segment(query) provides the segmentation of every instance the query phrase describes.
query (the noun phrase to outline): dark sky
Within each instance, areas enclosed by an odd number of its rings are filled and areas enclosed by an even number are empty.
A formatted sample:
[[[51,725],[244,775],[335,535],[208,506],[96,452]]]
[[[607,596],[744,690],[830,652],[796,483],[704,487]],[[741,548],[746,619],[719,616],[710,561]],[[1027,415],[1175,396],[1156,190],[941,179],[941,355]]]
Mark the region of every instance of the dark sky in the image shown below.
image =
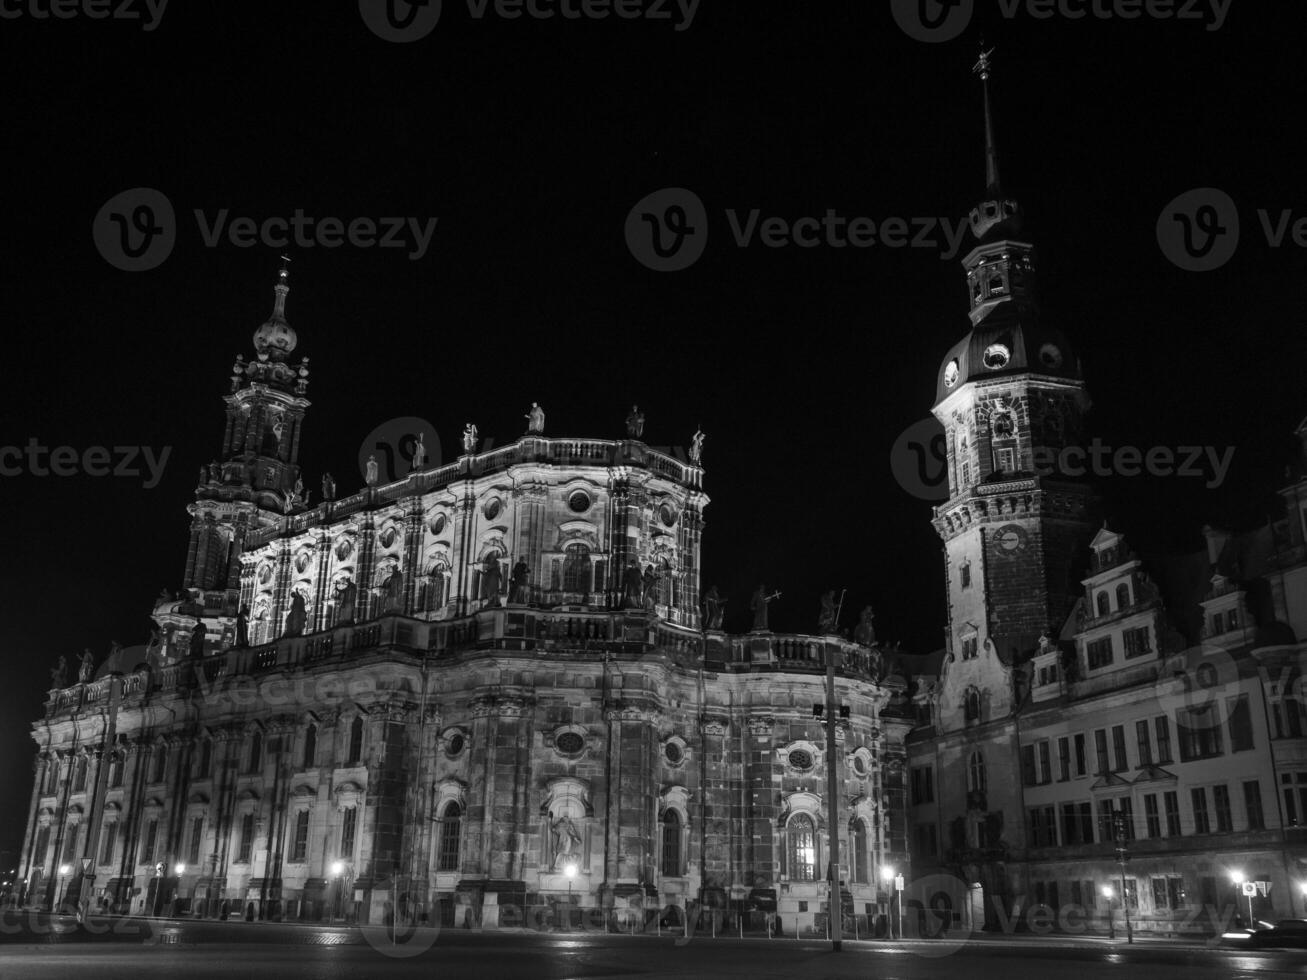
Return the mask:
[[[1095,403],[1088,431],[1110,445],[1236,447],[1232,471],[1219,489],[1191,477],[1105,479],[1106,513],[1146,551],[1193,550],[1202,523],[1253,525],[1269,513],[1307,401],[1302,382],[1302,250],[1267,246],[1256,211],[1307,208],[1301,177],[1303,5],[1234,3],[1219,31],[1201,21],[1004,16],[986,2],[958,39],[932,45],[907,36],[884,3],[750,4],[703,0],[685,31],[666,21],[472,18],[465,3],[446,0],[439,26],[414,44],[387,43],[368,30],[355,3],[169,4],[154,31],[127,20],[0,19],[5,106],[3,309],[7,341],[1,445],[172,447],[161,482],[145,490],[144,477],[0,476],[7,520],[0,641],[8,672],[0,697],[0,847],[18,843],[30,795],[30,736],[56,655],[146,640],[153,597],[181,584],[195,471],[219,452],[230,365],[270,310],[279,248],[205,244],[193,212],[215,215],[439,218],[429,253],[412,261],[401,248],[294,247],[288,315],[313,370],[302,458],[311,490],[327,468],[352,492],[359,444],[376,425],[401,415],[429,419],[449,453],[467,420],[500,445],[519,436],[531,400],[545,406],[550,435],[618,436],[631,402],[645,409],[649,444],[682,447],[702,424],[709,494],[703,577],[733,599],[727,628],[747,629],[747,592],[762,579],[785,592],[773,608],[774,629],[810,631],[821,590],[847,588],[845,625],[874,601],[879,635],[924,652],[942,645],[943,573],[928,503],[905,492],[891,475],[891,448],[902,431],[928,414],[941,355],[969,327],[960,265],[928,249],[735,246],[726,210],[770,216],[962,217],[983,193],[981,97],[972,69],[982,28],[995,53],[994,100],[1006,188],[1023,202],[1037,247],[1044,312],[1077,346]],[[1181,272],[1160,251],[1154,230],[1163,207],[1183,191],[1220,187],[1238,204],[1244,235],[1234,259],[1211,273]],[[662,187],[691,188],[707,207],[709,234],[703,258],[682,272],[655,273],[636,262],[622,235],[628,211]],[[176,248],[157,268],[135,273],[112,268],[93,244],[92,219],[115,194],[140,186],[162,191],[178,214]]]

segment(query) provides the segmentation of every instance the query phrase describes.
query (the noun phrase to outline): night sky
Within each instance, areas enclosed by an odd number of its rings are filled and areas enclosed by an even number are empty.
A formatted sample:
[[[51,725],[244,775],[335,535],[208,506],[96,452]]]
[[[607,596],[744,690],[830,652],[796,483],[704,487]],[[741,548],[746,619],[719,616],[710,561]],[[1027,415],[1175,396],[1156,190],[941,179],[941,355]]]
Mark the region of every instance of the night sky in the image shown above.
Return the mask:
[[[292,256],[288,317],[313,368],[301,462],[316,503],[321,471],[333,471],[344,495],[359,488],[358,447],[375,426],[401,415],[429,419],[451,459],[465,421],[501,446],[520,436],[532,400],[548,412],[546,434],[619,438],[631,403],[646,411],[648,444],[682,448],[702,425],[708,494],[703,581],[730,597],[727,629],[748,629],[747,595],[761,580],[784,593],[772,606],[773,629],[811,632],[822,590],[846,588],[844,626],[874,602],[878,635],[923,654],[942,645],[945,582],[929,503],[907,493],[891,475],[891,449],[902,430],[928,416],[942,354],[969,328],[961,267],[937,249],[736,246],[726,211],[770,217],[962,218],[985,191],[980,84],[971,71],[983,33],[995,50],[992,89],[1005,189],[1022,201],[1037,254],[1043,312],[1077,348],[1095,405],[1087,433],[1110,445],[1235,447],[1232,469],[1218,489],[1202,478],[1104,478],[1105,515],[1146,554],[1196,551],[1203,523],[1251,527],[1271,514],[1307,403],[1302,377],[1302,248],[1268,246],[1257,211],[1307,210],[1301,155],[1303,5],[1234,2],[1218,31],[1206,20],[1006,17],[986,2],[955,40],[925,44],[902,31],[885,3],[751,4],[703,0],[685,30],[668,20],[473,18],[464,0],[446,0],[438,27],[415,43],[387,43],[370,30],[355,3],[169,4],[152,31],[136,20],[36,19],[25,4],[0,23],[5,112],[3,307],[7,338],[2,446],[172,447],[157,487],[145,476],[35,475],[25,462],[0,480],[7,519],[0,643],[8,669],[0,696],[0,849],[18,845],[31,793],[31,737],[56,656],[146,641],[154,596],[181,586],[196,469],[220,452],[229,367],[270,312],[280,251]],[[438,218],[429,250],[416,260],[403,248],[205,244],[195,211],[214,217]],[[1168,201],[1199,187],[1221,188],[1237,203],[1243,235],[1235,257],[1214,272],[1181,271],[1160,250],[1155,227]],[[705,202],[709,232],[703,257],[682,272],[651,272],[628,250],[623,227],[636,201],[664,187],[690,188]],[[177,212],[176,248],[152,270],[121,272],[97,251],[91,224],[111,197],[138,186],[162,191]]]

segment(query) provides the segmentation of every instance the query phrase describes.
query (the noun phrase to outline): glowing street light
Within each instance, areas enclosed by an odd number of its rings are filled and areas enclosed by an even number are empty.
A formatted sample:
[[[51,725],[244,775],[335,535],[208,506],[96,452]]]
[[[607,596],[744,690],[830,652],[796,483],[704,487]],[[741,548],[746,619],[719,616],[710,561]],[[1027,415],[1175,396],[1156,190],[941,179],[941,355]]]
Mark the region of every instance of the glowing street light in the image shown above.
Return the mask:
[[[60,864],[58,871],[60,876],[63,880],[58,902],[56,904],[56,911],[62,909],[64,897],[66,896],[67,882],[68,877],[71,871],[71,866],[67,864]]]
[[[1245,886],[1246,877],[1242,871],[1234,870],[1231,873],[1231,879],[1235,886],[1243,890],[1247,896],[1248,904],[1248,928],[1254,928],[1252,897],[1252,891]]]
[[[575,862],[569,862],[564,867],[564,873],[567,879],[568,883],[567,922],[567,926],[570,930],[572,923],[572,888],[573,880],[579,870]]]
[[[1114,925],[1114,921],[1112,917],[1112,908],[1111,904],[1115,893],[1113,888],[1109,885],[1103,885],[1101,889],[1101,893],[1108,903],[1107,907],[1109,924],[1109,939],[1115,939]]]
[[[345,863],[341,860],[337,860],[332,863],[331,868],[332,875],[336,880],[336,888],[335,909],[336,915],[332,915],[334,919],[342,914],[343,902],[342,891],[343,893],[343,883],[342,879],[345,871]]]
[[[186,869],[186,865],[182,862],[178,862],[174,867],[175,876],[179,877],[183,875]]]

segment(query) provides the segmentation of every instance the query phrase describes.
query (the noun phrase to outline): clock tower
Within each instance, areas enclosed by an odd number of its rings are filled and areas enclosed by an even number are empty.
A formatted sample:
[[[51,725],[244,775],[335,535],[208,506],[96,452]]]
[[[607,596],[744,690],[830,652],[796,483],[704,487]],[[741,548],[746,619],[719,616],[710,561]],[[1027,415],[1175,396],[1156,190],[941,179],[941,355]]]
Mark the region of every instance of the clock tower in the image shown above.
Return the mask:
[[[1056,638],[1078,594],[1079,564],[1092,531],[1092,493],[1084,483],[1061,474],[1062,451],[1079,444],[1082,419],[1090,404],[1077,359],[1061,331],[1043,322],[1036,297],[1034,249],[1022,232],[1022,208],[1001,187],[989,92],[990,52],[984,52],[976,69],[983,83],[986,145],[987,198],[968,215],[976,244],[963,260],[970,304],[970,330],[942,358],[933,413],[944,428],[950,499],[935,508],[933,523],[945,546],[949,610],[946,644],[953,674],[988,676],[968,679],[969,690],[984,687],[984,716],[995,719],[1008,716],[1021,695],[1013,670],[1039,649],[1041,636]],[[982,720],[967,713],[981,708],[961,696],[943,699],[935,724],[946,730]]]

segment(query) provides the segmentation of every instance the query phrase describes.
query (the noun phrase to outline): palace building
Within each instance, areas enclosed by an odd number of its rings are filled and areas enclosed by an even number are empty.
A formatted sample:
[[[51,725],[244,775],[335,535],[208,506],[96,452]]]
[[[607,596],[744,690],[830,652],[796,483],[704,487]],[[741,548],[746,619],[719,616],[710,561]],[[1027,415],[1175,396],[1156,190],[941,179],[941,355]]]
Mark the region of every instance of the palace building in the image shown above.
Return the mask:
[[[864,932],[889,908],[882,868],[907,869],[903,742],[913,720],[905,685],[871,637],[723,633],[701,602],[700,569],[708,497],[697,445],[688,463],[646,446],[634,421],[625,440],[545,436],[542,412],[518,441],[480,453],[473,432],[455,461],[430,466],[418,455],[406,476],[383,484],[369,465],[356,492],[307,506],[299,448],[309,414],[307,361],[290,363],[299,338],[286,319],[287,271],[280,273],[272,317],[254,333],[254,359],[237,358],[225,398],[221,456],[199,474],[181,594],[156,601],[154,644],[115,651],[93,676],[55,686],[32,733],[39,750],[21,871],[27,905],[307,920],[341,918],[516,925],[528,909],[603,908],[614,925],[653,910],[746,912],[746,928],[773,911],[787,934],[818,929],[830,901],[829,836],[838,834],[842,906]],[[836,710],[824,711],[827,661],[835,660]],[[835,767],[840,803],[832,816],[826,778]],[[828,758],[826,724],[836,725],[835,759]]]

